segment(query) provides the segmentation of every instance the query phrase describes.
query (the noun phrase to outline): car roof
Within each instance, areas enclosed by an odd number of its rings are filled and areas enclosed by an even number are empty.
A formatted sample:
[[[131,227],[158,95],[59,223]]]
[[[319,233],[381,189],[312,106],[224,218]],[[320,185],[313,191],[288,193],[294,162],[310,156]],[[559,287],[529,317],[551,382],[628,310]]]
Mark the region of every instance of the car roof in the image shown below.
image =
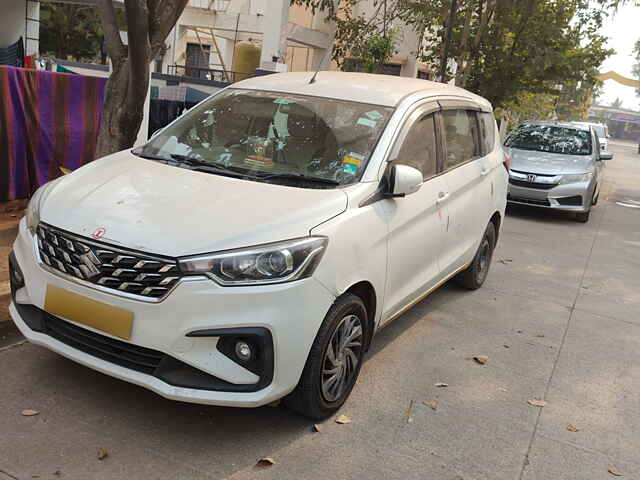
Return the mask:
[[[491,110],[491,105],[486,99],[460,88],[445,84],[420,79],[387,75],[350,72],[324,71],[319,72],[313,84],[309,83],[314,73],[308,71],[271,74],[250,78],[233,84],[231,88],[236,88],[279,92],[330,98],[393,107],[397,106],[406,97],[413,94],[420,94],[424,96],[447,95],[464,98],[475,102]]]
[[[548,121],[527,121],[523,124],[543,125],[558,126],[558,127],[571,128],[578,130],[583,130],[587,131],[591,128],[589,124],[583,124],[576,122],[570,122]]]

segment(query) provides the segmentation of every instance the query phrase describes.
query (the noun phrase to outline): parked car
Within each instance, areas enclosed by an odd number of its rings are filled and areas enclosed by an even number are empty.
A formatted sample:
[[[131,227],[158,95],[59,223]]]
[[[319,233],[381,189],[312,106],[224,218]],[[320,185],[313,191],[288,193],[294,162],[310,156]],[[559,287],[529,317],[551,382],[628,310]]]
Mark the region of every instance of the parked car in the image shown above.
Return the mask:
[[[590,126],[592,127],[598,137],[600,145],[600,149],[607,152],[609,151],[608,146],[608,140],[610,137],[607,125],[606,124],[589,122],[572,122],[579,125]]]
[[[207,99],[161,131],[143,147],[110,155],[41,187],[31,200],[10,259],[12,294],[11,316],[26,338],[89,367],[152,390],[167,398],[203,404],[256,407],[284,397],[286,405],[311,418],[325,418],[337,410],[349,395],[375,332],[454,276],[464,288],[478,289],[486,278],[505,211],[508,175],[491,107],[486,100],[461,89],[422,80],[375,75],[320,72],[313,83],[309,72],[277,74],[241,81]]]
[[[511,157],[508,202],[523,204],[575,213],[577,221],[585,222],[589,220],[591,208],[597,204],[600,190],[603,161],[612,159],[612,154],[600,149],[598,138],[592,126],[553,122],[525,122],[514,129],[507,138],[504,144],[507,154]]]

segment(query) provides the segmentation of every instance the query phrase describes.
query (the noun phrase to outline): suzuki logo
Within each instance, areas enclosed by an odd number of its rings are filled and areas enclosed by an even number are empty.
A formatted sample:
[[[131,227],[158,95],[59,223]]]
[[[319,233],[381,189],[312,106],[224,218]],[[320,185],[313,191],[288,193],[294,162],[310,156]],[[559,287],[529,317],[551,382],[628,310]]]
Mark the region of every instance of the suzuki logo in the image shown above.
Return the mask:
[[[92,235],[95,239],[99,239],[102,238],[105,234],[106,233],[106,229],[102,227],[98,228]]]
[[[535,182],[536,178],[536,175],[532,174],[527,174],[527,181],[532,183]]]

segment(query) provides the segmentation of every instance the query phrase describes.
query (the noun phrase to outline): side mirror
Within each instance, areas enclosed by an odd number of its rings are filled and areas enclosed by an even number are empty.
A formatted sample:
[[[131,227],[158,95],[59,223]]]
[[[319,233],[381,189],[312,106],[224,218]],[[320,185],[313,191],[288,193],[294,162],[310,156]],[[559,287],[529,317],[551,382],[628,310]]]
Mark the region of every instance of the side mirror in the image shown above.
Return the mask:
[[[612,159],[613,158],[613,154],[607,151],[601,151],[599,155],[599,160],[607,161]]]
[[[420,171],[407,165],[396,164],[391,166],[388,178],[389,192],[385,195],[388,197],[403,197],[419,190],[423,183],[423,176]]]

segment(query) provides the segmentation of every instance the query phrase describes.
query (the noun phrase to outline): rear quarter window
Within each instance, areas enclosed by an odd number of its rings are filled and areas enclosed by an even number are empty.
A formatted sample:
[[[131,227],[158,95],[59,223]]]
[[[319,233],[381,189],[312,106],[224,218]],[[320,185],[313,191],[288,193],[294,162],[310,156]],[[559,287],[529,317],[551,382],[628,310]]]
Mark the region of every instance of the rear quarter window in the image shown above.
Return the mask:
[[[496,124],[495,119],[492,113],[480,112],[478,115],[480,125],[480,129],[482,152],[482,156],[487,155],[495,149],[495,136]]]

